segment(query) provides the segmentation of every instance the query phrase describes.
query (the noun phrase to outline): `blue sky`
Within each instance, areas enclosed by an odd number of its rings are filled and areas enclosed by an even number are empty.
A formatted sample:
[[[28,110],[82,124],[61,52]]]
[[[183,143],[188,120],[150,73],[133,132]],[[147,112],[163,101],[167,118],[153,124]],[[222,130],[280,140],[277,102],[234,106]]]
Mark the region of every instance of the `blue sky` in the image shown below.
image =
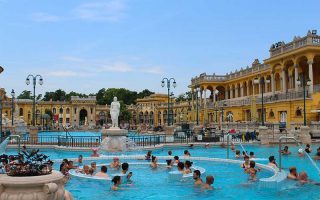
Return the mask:
[[[0,86],[10,92],[13,87],[18,94],[23,90],[31,90],[31,86],[25,85],[24,81],[28,74],[41,74],[44,79],[44,85],[37,88],[38,93],[55,90],[61,88],[67,91],[74,91],[86,93],[96,93],[100,88],[117,87],[123,87],[133,90],[141,91],[146,88],[153,91],[165,93],[166,89],[161,87],[160,83],[163,77],[175,77],[179,86],[172,91],[177,94],[187,91],[191,78],[205,72],[209,74],[223,74],[251,64],[255,58],[262,60],[268,58],[268,50],[272,43],[279,41],[291,41],[295,35],[304,36],[308,29],[319,29],[320,14],[319,10],[320,2],[316,0],[312,1],[288,0],[279,1],[233,0],[86,0],[0,0],[0,65],[6,69],[0,76]]]

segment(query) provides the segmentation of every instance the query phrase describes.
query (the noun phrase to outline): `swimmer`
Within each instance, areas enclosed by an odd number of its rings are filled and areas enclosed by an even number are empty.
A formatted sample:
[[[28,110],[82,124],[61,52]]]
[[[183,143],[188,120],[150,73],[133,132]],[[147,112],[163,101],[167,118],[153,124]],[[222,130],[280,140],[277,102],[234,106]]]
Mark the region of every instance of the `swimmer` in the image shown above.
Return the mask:
[[[172,156],[172,151],[170,149],[168,152],[168,156]]]
[[[184,156],[186,157],[190,157],[191,155],[189,151],[187,150],[184,151]]]
[[[194,144],[191,144],[190,143],[189,148],[193,148],[194,146]]]
[[[169,169],[171,169],[173,164],[172,160],[170,159],[171,160],[166,160],[167,166],[165,166]]]
[[[100,172],[99,172],[94,175],[98,177],[109,178],[109,175],[107,173],[107,166],[103,165],[104,166],[101,166]]]
[[[236,154],[235,158],[237,158],[237,159],[241,157],[240,154],[240,150],[236,150]]]
[[[226,147],[225,143],[221,143],[220,146],[222,148],[226,148]]]
[[[233,142],[231,142],[231,150],[234,151],[235,151],[235,146]]]
[[[83,157],[84,156],[80,155],[78,157],[78,167],[82,167],[83,165]]]
[[[188,174],[192,172],[191,169],[191,167],[192,165],[194,163],[188,160],[186,161],[185,162],[185,167],[184,174]]]
[[[304,157],[305,155],[304,156],[304,151],[301,147],[298,151],[298,156],[300,157]]]
[[[319,160],[320,160],[320,146],[318,149],[317,147],[317,152],[314,158],[314,159]]]
[[[198,170],[194,170],[193,175],[193,179],[195,180],[194,185],[199,186],[201,186],[203,183],[200,177],[201,177],[201,172]]]
[[[152,152],[153,151],[148,151],[145,157],[145,160],[151,160]]]
[[[94,173],[97,169],[96,162],[91,162],[91,167],[94,171]]]
[[[132,172],[129,172],[127,176],[127,184],[131,184],[132,182],[131,178],[133,174]]]
[[[156,156],[152,156],[151,162],[150,166],[152,166],[150,167],[154,169],[158,167],[157,161],[158,161],[157,157]]]
[[[179,156],[174,156],[174,161],[175,163],[179,163],[180,161],[179,160]]]
[[[89,173],[89,169],[91,168],[87,165],[85,165],[84,164],[83,169],[79,170],[80,173],[88,175]]]
[[[214,189],[212,185],[214,182],[214,177],[212,175],[208,175],[206,178],[206,183],[202,184],[202,188],[209,190],[210,190]]]
[[[114,184],[111,189],[115,191],[115,190],[119,190],[120,188],[119,187],[121,183],[121,177],[119,176],[114,176],[112,180],[112,181]]]
[[[114,157],[113,160],[113,161],[110,165],[111,168],[120,168],[121,167],[121,163],[119,162],[119,158],[118,157]]]
[[[242,151],[242,157],[248,156],[247,152],[246,151]]]
[[[292,153],[289,151],[289,147],[287,146],[286,145],[282,151],[281,149],[281,153],[284,155],[288,155]]]
[[[306,172],[304,171],[303,171],[299,173],[298,179],[301,184],[307,183],[311,182],[308,180],[308,176]]]
[[[269,159],[268,167],[269,166],[270,166],[274,168],[277,168],[277,165],[275,160],[276,160],[274,156],[270,156]]]
[[[254,161],[250,161],[250,167],[247,171],[247,172],[249,175],[249,180],[254,181],[256,181],[257,180],[256,175],[258,171],[260,171],[259,167],[257,170],[255,167],[255,163]]]
[[[207,142],[204,147],[207,148],[211,147],[210,146],[209,142],[208,144]]]
[[[97,153],[98,149],[96,148],[92,148],[92,152],[93,151],[91,155],[91,157],[99,157],[99,154]]]
[[[87,176],[88,175],[89,175],[93,176],[94,172],[94,169],[93,168],[89,168]]]
[[[250,157],[246,156],[244,158],[244,163],[241,164],[241,168],[245,169],[243,170],[246,171],[250,168],[249,158]]]
[[[250,158],[255,158],[254,152],[251,151],[249,155],[250,155]]]
[[[311,148],[310,144],[306,144],[305,152],[307,153],[311,153],[312,152],[312,148]]]
[[[127,163],[123,163],[122,166],[122,170],[121,174],[126,174],[129,168],[129,164]]]
[[[287,177],[289,179],[293,180],[297,180],[298,178],[297,170],[296,167],[290,167],[289,169],[289,173]]]
[[[183,173],[184,175],[184,163],[183,162],[179,162],[177,165],[177,167],[178,171]]]

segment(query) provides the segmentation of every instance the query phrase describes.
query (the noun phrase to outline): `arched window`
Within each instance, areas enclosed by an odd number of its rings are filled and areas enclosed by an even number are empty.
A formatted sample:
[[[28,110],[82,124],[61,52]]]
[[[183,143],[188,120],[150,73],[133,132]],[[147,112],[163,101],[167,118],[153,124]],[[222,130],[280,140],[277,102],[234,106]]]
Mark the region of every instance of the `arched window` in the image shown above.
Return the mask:
[[[269,115],[270,118],[274,118],[274,113],[272,109],[271,108]]]
[[[19,111],[19,116],[23,116],[23,108],[20,108]]]
[[[62,114],[63,114],[63,108],[60,108],[59,113]]]
[[[301,117],[302,115],[302,109],[298,107],[296,111],[296,115],[297,117]]]
[[[56,114],[56,108],[53,108],[53,112],[52,110],[53,114]]]
[[[70,109],[68,107],[66,110],[66,114],[70,114]]]

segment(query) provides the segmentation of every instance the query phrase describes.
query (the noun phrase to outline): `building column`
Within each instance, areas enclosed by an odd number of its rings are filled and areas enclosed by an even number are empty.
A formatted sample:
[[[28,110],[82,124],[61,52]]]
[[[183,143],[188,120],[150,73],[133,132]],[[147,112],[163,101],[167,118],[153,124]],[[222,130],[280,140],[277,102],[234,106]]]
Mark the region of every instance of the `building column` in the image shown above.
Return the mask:
[[[272,95],[276,94],[275,93],[275,76],[274,78],[275,75],[273,71],[271,74],[271,87]]]
[[[258,85],[259,89],[258,90],[260,95],[262,92],[262,86],[260,82],[260,78],[259,80],[259,84]]]
[[[287,91],[286,80],[286,72],[283,68],[282,73],[282,91],[285,92]]]
[[[230,99],[234,98],[233,95],[233,89],[231,87],[230,92]]]
[[[309,69],[309,77],[311,84],[309,87],[309,92],[307,93],[312,94],[313,94],[313,69],[312,64],[313,66],[313,60],[309,60],[311,61],[308,61]]]
[[[227,89],[225,92],[225,99],[228,99],[229,98],[229,94]]]
[[[299,74],[298,73],[298,69],[299,65],[297,64],[294,65],[295,81],[294,79],[295,91],[297,92],[299,88],[298,82],[297,81]]]
[[[268,89],[268,83],[266,83],[267,79],[267,77],[264,77],[264,83],[265,81],[264,87],[265,85],[264,92],[265,93],[269,92]]]
[[[239,96],[238,91],[238,87],[235,87],[235,98],[237,98],[239,97],[238,94]]]
[[[200,104],[199,102],[200,107],[201,107],[203,100],[202,102],[202,98],[203,90],[200,89],[199,93],[200,92],[199,96],[200,94]]]
[[[244,95],[244,90],[243,85],[239,86],[241,87],[241,92],[240,96],[243,97]]]
[[[250,96],[250,88],[248,84],[247,85],[247,96]],[[248,83],[249,83],[249,82],[248,81]]]
[[[207,115],[207,104],[206,93],[207,89],[205,87],[204,92],[204,123],[206,121]]]
[[[192,121],[194,121],[194,93],[195,95],[194,90],[192,87],[191,91],[192,97],[191,101],[192,100],[191,106],[192,116]],[[162,120],[160,116],[161,122],[162,124]]]
[[[252,95],[255,95],[255,88],[254,79],[252,82]]]

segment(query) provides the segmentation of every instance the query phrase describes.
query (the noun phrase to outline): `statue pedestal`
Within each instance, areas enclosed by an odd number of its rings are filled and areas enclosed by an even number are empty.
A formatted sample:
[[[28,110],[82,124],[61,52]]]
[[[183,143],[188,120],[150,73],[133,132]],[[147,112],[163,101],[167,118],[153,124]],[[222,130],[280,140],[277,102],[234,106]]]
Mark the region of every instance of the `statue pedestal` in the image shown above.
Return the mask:
[[[127,136],[128,132],[128,130],[117,128],[112,127],[108,129],[102,129],[101,133],[102,139],[105,139],[106,137],[113,136]]]

